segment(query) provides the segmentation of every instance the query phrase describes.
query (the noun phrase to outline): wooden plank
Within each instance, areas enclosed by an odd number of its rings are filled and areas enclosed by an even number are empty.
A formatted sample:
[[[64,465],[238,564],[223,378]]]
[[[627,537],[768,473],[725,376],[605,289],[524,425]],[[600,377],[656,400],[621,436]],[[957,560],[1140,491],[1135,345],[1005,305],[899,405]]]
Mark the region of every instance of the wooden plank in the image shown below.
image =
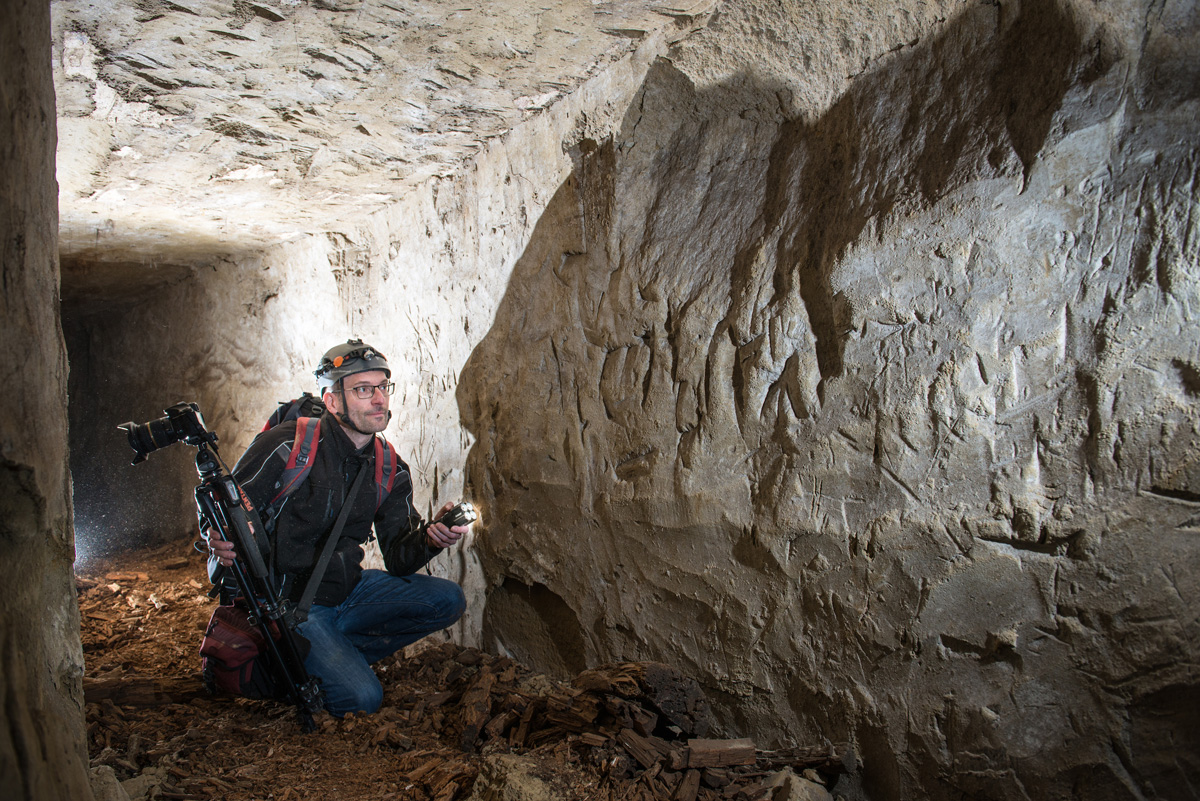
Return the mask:
[[[501,657],[492,663],[492,668],[497,674],[498,682],[504,684],[510,684],[514,682],[517,676],[517,666],[510,657]]]
[[[647,710],[637,703],[633,701],[613,696],[607,696],[604,701],[604,706],[609,712],[622,721],[623,726],[632,728],[644,736],[651,736],[657,725],[659,717],[656,713]]]
[[[753,765],[757,759],[753,740],[747,738],[726,740],[693,739],[688,742],[688,768],[696,768]]]
[[[555,725],[540,729],[534,733],[530,734],[527,740],[527,746],[532,749],[551,744],[562,744],[566,739],[569,733],[560,726]]]
[[[155,707],[173,703],[184,703],[193,699],[210,697],[199,674],[187,677],[157,678],[129,676],[101,679],[83,678],[84,703],[98,703],[106,699],[119,706]]]
[[[396,730],[396,723],[392,722],[388,722],[383,725],[377,727],[376,731],[369,741],[371,745],[378,745],[387,739],[389,735]]]
[[[461,748],[465,751],[472,751],[483,728],[491,716],[491,693],[496,677],[490,670],[483,668],[476,676],[470,687],[464,694],[459,706],[463,730],[460,741]]]
[[[445,797],[447,787],[453,787],[451,798],[464,781],[473,776],[475,771],[460,762],[448,761],[432,774],[428,778],[426,782],[430,794],[436,797]]]
[[[568,728],[580,731],[591,726],[599,714],[599,699],[592,695],[577,690],[572,693],[553,693],[546,698],[547,707],[546,719]]]
[[[484,654],[476,649],[466,648],[458,653],[453,660],[465,666],[471,666],[478,665],[484,660]]]
[[[445,758],[435,757],[429,760],[419,767],[409,772],[406,777],[411,782],[415,782],[419,781],[425,776],[445,762]]]
[[[511,745],[518,747],[523,746],[528,736],[530,724],[535,713],[537,704],[530,702],[526,706],[521,716],[518,726],[510,735],[509,741]]]
[[[520,715],[516,712],[512,710],[507,710],[496,715],[484,726],[483,732],[489,739],[495,739],[500,737],[515,723],[520,720]]]
[[[424,716],[424,714],[428,698],[422,697],[417,702],[409,717],[410,724],[414,726],[421,721]]]
[[[651,737],[656,728],[659,719],[659,715],[646,711],[639,706],[631,710],[631,718],[634,729],[644,736]]]
[[[618,733],[617,739],[630,755],[645,768],[651,768],[663,760],[662,754],[644,737],[640,735],[632,729],[627,728]]]
[[[758,760],[761,767],[772,769],[790,767],[799,774],[806,768],[814,768],[829,774],[841,774],[854,770],[856,763],[856,758],[853,750],[847,742],[817,746],[799,746],[790,748],[773,750],[761,750],[757,752]]]
[[[679,773],[668,770],[664,768],[658,775],[657,780],[662,791],[661,794],[667,800],[674,798],[675,793],[682,781],[683,776]]]

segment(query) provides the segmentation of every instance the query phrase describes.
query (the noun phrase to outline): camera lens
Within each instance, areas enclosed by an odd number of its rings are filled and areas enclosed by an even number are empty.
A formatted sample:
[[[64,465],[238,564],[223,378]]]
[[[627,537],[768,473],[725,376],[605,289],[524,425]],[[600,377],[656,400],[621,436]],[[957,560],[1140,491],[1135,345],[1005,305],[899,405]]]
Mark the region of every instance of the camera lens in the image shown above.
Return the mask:
[[[143,424],[128,423],[121,427],[127,431],[129,444],[135,452],[143,456],[157,449],[173,443],[178,440],[172,427],[169,418],[165,417]]]

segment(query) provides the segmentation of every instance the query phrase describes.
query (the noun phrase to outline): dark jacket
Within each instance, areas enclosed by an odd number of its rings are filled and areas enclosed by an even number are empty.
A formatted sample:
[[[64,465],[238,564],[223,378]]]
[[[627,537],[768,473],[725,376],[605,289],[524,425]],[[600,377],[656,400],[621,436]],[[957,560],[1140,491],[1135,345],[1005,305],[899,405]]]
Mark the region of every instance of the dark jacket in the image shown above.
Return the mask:
[[[335,418],[326,412],[320,419],[320,440],[311,472],[283,503],[274,519],[270,563],[276,577],[286,576],[282,594],[295,601],[300,596],[359,469],[368,471],[316,594],[315,604],[332,606],[342,602],[358,582],[362,572],[363,546],[375,531],[388,573],[401,576],[416,572],[442,550],[425,542],[425,523],[413,506],[413,488],[408,466],[401,459],[392,491],[377,511],[373,443],[357,450]],[[275,494],[295,436],[296,423],[292,420],[265,431],[256,438],[231,471],[258,511],[264,513]]]

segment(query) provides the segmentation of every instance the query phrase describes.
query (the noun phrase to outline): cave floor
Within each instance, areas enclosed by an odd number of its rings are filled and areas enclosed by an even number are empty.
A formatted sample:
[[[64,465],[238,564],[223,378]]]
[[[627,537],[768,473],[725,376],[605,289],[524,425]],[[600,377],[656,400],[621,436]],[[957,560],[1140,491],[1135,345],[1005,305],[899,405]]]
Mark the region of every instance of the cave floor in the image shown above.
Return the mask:
[[[432,801],[500,797],[533,801],[599,799],[606,801],[749,801],[770,796],[772,779],[793,771],[832,787],[843,768],[835,752],[819,747],[784,752],[754,750],[750,740],[704,740],[709,756],[749,756],[698,769],[679,763],[679,753],[694,753],[699,740],[681,741],[659,725],[655,699],[622,691],[596,689],[596,675],[607,668],[584,672],[571,683],[554,681],[510,659],[430,638],[374,665],[385,692],[380,712],[338,720],[322,712],[314,734],[303,733],[291,705],[209,694],[200,676],[198,646],[216,602],[208,598],[203,557],[186,542],[76,566],[85,668],[84,687],[88,750],[93,770],[108,765],[132,799],[209,799],[275,801],[364,799]],[[694,681],[657,664],[672,674],[671,685],[699,693]],[[618,671],[652,663],[607,666]]]
[[[375,666],[386,693],[380,713],[338,720],[324,713],[317,718],[317,733],[302,734],[292,706],[207,694],[199,670],[198,645],[216,602],[207,597],[203,558],[186,543],[91,564],[77,571],[85,670],[86,725],[92,767],[109,765],[119,780],[147,777],[127,788],[150,798],[302,801],[306,799],[451,799],[468,797],[487,754],[510,750],[526,754],[535,773],[563,799],[610,798],[610,784],[584,757],[587,750],[561,733],[531,732],[525,748],[511,747],[507,738],[493,738],[465,753],[460,746],[463,728],[454,704],[482,668],[491,666],[517,698],[551,690],[552,683],[514,663],[445,642],[382,661]]]

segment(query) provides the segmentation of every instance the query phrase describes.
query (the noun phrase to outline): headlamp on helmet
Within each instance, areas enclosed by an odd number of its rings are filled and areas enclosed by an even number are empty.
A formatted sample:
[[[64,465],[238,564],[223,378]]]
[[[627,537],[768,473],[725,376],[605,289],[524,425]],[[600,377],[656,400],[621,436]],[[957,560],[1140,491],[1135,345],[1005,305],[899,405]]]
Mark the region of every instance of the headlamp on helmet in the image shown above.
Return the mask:
[[[342,379],[354,374],[376,370],[382,371],[390,379],[391,372],[385,357],[379,351],[357,339],[353,339],[332,348],[322,356],[320,364],[315,372],[318,383],[319,395],[329,391]]]

